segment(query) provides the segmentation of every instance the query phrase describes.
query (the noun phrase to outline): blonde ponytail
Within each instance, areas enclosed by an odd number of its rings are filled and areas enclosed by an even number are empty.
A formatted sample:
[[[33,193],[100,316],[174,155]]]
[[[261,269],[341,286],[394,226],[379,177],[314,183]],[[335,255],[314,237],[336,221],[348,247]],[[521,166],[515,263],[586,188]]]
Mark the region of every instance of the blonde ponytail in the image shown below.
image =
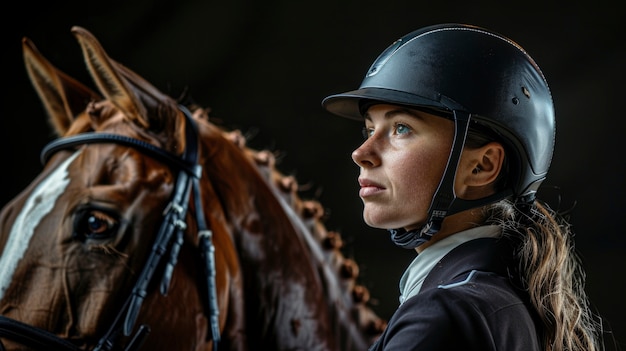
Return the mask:
[[[536,201],[522,210],[506,200],[491,206],[488,212],[488,221],[503,226],[505,237],[512,241],[516,247],[515,256],[518,267],[513,267],[520,276],[522,287],[528,294],[531,303],[534,307],[543,327],[543,345],[545,351],[602,351],[602,328],[601,319],[591,310],[585,289],[585,273],[579,256],[574,248],[571,227],[567,220],[548,207]]]

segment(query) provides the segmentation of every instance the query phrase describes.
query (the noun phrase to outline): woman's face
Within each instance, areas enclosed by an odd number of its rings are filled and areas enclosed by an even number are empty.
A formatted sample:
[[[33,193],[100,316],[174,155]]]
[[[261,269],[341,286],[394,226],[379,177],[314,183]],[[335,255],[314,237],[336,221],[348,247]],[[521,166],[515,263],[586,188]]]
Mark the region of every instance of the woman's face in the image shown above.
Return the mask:
[[[358,179],[360,186],[359,195],[364,203],[363,218],[369,226],[385,229],[405,228],[412,229],[419,227],[425,223],[429,206],[444,171],[450,151],[454,134],[454,122],[450,120],[420,111],[392,105],[380,104],[369,107],[365,120],[367,138],[360,147],[353,151],[352,158],[360,168],[360,175]]]

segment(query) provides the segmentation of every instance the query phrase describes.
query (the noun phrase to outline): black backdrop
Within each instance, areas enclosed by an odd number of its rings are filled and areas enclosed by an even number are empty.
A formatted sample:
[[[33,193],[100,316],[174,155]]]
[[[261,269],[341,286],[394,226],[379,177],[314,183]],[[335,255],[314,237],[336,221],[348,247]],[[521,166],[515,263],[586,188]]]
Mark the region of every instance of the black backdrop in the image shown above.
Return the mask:
[[[551,173],[545,183],[547,188],[558,187],[565,208],[575,204],[572,216],[577,243],[588,271],[587,289],[595,305],[611,324],[622,346],[626,341],[625,306],[622,289],[626,270],[626,233],[621,220],[625,207],[626,183],[623,110],[626,54],[623,20],[608,1],[550,4],[546,1],[493,2],[415,1],[242,1],[214,2],[206,0],[85,2],[73,1],[39,3],[30,1],[16,2],[10,12],[5,7],[2,25],[3,88],[0,118],[1,172],[0,204],[6,203],[40,171],[38,152],[53,137],[42,107],[26,75],[21,56],[21,37],[30,36],[43,54],[64,71],[91,85],[77,43],[69,31],[72,25],[81,25],[96,35],[110,55],[176,98],[185,88],[198,103],[212,108],[212,116],[251,136],[249,144],[256,148],[267,148],[281,153],[279,168],[311,188],[301,196],[318,198],[329,211],[328,229],[340,231],[347,243],[345,252],[360,264],[362,282],[372,291],[378,313],[387,319],[397,305],[399,276],[412,257],[411,252],[394,247],[385,231],[368,228],[362,223],[356,180],[357,170],[349,155],[361,140],[359,123],[333,117],[321,109],[320,102],[325,95],[356,88],[373,58],[394,39],[418,27],[443,22],[464,22],[488,27],[513,38],[529,51],[545,72],[553,93],[557,115],[557,143]],[[556,199],[554,190],[544,196]]]

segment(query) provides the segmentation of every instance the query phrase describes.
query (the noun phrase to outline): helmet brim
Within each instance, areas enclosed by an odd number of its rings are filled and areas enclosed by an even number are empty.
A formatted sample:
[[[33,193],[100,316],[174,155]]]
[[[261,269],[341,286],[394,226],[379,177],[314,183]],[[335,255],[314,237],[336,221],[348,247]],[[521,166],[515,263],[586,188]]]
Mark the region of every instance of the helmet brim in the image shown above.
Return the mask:
[[[450,114],[452,106],[447,106],[440,102],[420,96],[400,91],[381,88],[363,88],[351,91],[326,97],[322,102],[322,106],[329,112],[339,116],[355,120],[362,120],[364,111],[362,111],[363,104],[367,102],[376,102],[393,104],[427,109],[438,114]]]

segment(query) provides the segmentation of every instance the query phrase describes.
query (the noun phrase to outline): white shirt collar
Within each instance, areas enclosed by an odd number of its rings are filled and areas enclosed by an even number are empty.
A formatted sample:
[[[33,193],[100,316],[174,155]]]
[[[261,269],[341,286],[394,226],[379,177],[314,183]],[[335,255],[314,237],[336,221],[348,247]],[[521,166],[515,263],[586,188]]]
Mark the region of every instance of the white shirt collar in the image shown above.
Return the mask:
[[[401,304],[411,297],[418,294],[425,279],[434,266],[449,252],[456,247],[468,241],[479,238],[488,237],[498,237],[501,233],[500,227],[496,225],[490,225],[488,226],[481,226],[469,229],[449,236],[437,242],[423,250],[409,265],[403,274],[400,280],[400,295],[399,299]]]

